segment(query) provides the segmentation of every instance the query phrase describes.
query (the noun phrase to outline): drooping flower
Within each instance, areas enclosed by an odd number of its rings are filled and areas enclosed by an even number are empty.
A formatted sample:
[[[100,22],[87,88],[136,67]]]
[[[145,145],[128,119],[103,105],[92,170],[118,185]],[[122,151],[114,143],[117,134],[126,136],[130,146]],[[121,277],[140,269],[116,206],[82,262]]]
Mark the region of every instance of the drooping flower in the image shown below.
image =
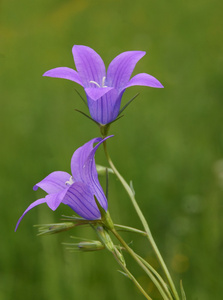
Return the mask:
[[[51,173],[32,188],[36,191],[39,187],[44,190],[47,194],[44,198],[39,199],[35,201],[27,208],[18,221],[15,230],[17,230],[19,223],[26,213],[34,207],[40,204],[46,203],[52,210],[56,210],[58,206],[62,203],[67,205],[80,216],[88,220],[92,220],[99,219],[101,216],[94,197],[95,196],[103,209],[107,211],[108,206],[106,197],[100,184],[98,178],[94,156],[97,149],[110,136],[104,139],[100,138],[94,138],[75,151],[71,160],[71,176],[68,172],[56,171]],[[93,143],[98,143],[94,148]]]
[[[128,51],[122,53],[113,59],[108,68],[107,72],[102,58],[92,49],[86,46],[78,45],[74,45],[72,49],[73,56],[77,71],[66,67],[61,67],[52,69],[44,73],[43,76],[53,77],[67,79],[75,82],[84,87],[86,94],[90,114],[93,119],[99,123],[105,125],[115,120],[119,114],[122,96],[126,88],[137,85],[159,88],[164,87],[157,79],[150,75],[145,73],[141,73],[136,75],[130,79],[132,73],[137,62],[147,53],[143,51]]]

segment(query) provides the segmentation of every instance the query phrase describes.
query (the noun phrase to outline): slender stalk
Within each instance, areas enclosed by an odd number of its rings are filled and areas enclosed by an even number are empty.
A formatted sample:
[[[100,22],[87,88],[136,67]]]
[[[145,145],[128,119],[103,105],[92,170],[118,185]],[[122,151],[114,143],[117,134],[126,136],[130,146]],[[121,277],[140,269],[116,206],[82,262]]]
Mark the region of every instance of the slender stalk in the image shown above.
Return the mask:
[[[104,144],[104,149],[106,157],[110,166],[122,184],[128,194],[137,213],[140,219],[147,234],[147,237],[154,251],[161,266],[162,267],[167,279],[173,294],[176,300],[180,300],[176,289],[172,279],[163,259],[155,242],[147,222],[142,212],[137,203],[131,188],[127,183],[120,173],[118,171],[114,165],[108,153],[106,141],[104,141],[103,146]]]
[[[145,265],[138,257],[135,253],[122,238],[115,229],[112,229],[111,231],[119,241],[125,249],[133,258],[138,264],[145,272],[150,278],[154,284],[157,288],[161,295],[164,300],[169,300],[172,298],[169,298],[164,290],[161,286],[159,282],[153,274],[150,269],[145,266]]]
[[[144,295],[146,299],[151,300],[153,299],[145,292],[145,291],[136,279],[127,268],[121,261],[116,253],[117,249],[115,247],[115,251],[112,252],[114,257],[115,257],[116,260],[124,271],[127,276],[131,279],[140,292]]]
[[[143,236],[147,236],[147,233],[144,231],[138,230],[138,229],[127,226],[116,224],[114,224],[114,225],[117,230],[117,231],[121,231],[132,232],[140,234]]]
[[[137,254],[135,253],[139,259],[143,262],[146,267],[150,269],[157,278],[166,292],[169,298],[169,299],[173,300],[173,298],[171,294],[167,285],[159,274],[147,261]]]
[[[91,225],[91,226],[95,231],[101,242],[108,251],[112,253],[119,264],[125,272],[123,273],[126,275],[131,279],[140,291],[148,300],[152,300],[153,299],[149,296],[138,282],[136,279],[127,268],[126,265],[124,258],[122,254],[118,249],[113,243],[106,227],[101,226],[101,224],[98,225],[100,226],[95,226]],[[106,222],[110,229],[111,231],[111,228],[114,228],[113,223],[109,215],[108,216],[108,218],[111,220],[108,222]],[[108,212],[106,213],[107,215],[108,213]],[[112,223],[112,227],[111,225]]]

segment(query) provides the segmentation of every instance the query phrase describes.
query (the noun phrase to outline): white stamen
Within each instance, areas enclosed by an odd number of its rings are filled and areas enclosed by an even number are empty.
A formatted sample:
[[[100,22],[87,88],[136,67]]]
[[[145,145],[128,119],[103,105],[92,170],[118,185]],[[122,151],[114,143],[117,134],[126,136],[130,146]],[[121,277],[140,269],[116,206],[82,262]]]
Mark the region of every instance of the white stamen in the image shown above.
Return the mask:
[[[69,180],[70,181],[66,181],[65,184],[68,185],[72,185],[74,183],[72,175]]]
[[[100,88],[100,86],[97,82],[93,81],[90,81],[90,83],[92,83],[96,85],[96,86]]]
[[[102,79],[102,87],[108,87],[106,86],[105,85],[105,81],[106,79],[105,75]]]
[[[92,80],[88,82],[95,84],[97,87],[101,88],[99,87],[107,87],[105,84],[106,77],[104,76],[102,79],[102,86],[99,86],[101,85],[97,82]]]

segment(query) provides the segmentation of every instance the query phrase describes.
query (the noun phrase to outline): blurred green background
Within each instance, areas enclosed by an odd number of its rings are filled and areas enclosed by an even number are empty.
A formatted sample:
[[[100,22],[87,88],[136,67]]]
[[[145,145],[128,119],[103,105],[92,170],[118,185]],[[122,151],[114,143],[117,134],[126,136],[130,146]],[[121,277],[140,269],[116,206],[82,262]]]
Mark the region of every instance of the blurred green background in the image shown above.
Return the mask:
[[[69,1],[65,0],[2,0],[0,4],[0,84],[1,88],[0,131],[1,140],[0,153],[0,223],[1,235],[0,258],[0,300],[23,299],[42,300],[83,299],[143,299],[129,280],[116,271],[120,269],[111,255],[105,251],[89,253],[69,253],[61,243],[70,241],[70,235],[94,237],[90,230],[78,228],[70,232],[48,237],[37,237],[32,224],[58,222],[62,214],[72,214],[71,210],[63,205],[54,213],[45,205],[35,208],[25,217],[16,234],[13,229],[20,215],[30,203],[44,195],[41,191],[33,192],[32,186],[51,172],[57,170],[70,171],[70,159],[74,150],[90,139],[99,135],[98,128],[73,109],[87,110],[75,92],[74,87],[83,94],[81,87],[69,81],[42,77],[43,73],[52,68],[62,66],[74,68],[71,50],[74,43],[90,46],[100,54],[107,65],[119,53],[129,50],[143,50],[148,52],[137,65],[134,73],[146,72],[158,78],[166,88],[162,89],[131,87],[124,93],[123,104],[140,91],[140,95],[125,112],[125,117],[113,125],[110,132],[116,136],[109,141],[110,153],[120,171],[128,181],[132,180],[138,201],[147,219],[159,247],[177,284],[182,278],[188,299],[223,299],[222,283],[223,267],[222,197],[223,169],[222,79],[223,75],[222,2],[213,0],[164,1],[90,0]],[[115,222],[142,228],[128,197],[115,177],[110,177],[109,209]],[[141,237],[125,234],[127,242],[133,241],[132,247],[158,268],[149,244]],[[154,299],[160,299],[151,283],[131,260],[127,259],[129,267]],[[101,148],[96,157],[98,163],[106,162]]]

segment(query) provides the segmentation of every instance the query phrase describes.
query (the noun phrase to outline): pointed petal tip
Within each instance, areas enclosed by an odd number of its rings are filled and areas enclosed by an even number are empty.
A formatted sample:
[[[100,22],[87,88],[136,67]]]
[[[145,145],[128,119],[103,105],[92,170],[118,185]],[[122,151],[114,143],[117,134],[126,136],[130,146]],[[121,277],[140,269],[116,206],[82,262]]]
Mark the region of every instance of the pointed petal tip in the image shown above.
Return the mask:
[[[40,199],[39,199],[30,204],[27,209],[26,209],[22,215],[19,219],[17,223],[15,228],[15,232],[16,232],[18,227],[20,223],[23,218],[27,213],[28,212],[33,208],[38,205],[45,203],[47,201],[43,198],[42,198]]]
[[[79,85],[83,86],[82,80],[81,79],[78,73],[73,69],[66,67],[59,67],[52,69],[45,72],[42,76],[45,77],[49,77],[65,79],[70,80],[79,84]]]
[[[147,85],[154,88],[164,88],[164,87],[157,79],[157,81],[150,85]]]
[[[41,76],[45,77],[49,76],[47,75],[48,71],[47,71]]]
[[[23,214],[19,219],[15,227],[14,232],[16,232],[23,217]]]
[[[20,222],[18,221],[14,230],[14,232],[16,232],[18,228]]]
[[[90,47],[83,45],[78,45],[74,44],[72,48],[72,50],[74,50],[80,48],[89,48],[92,49]]]
[[[146,51],[134,51],[137,52],[142,55],[140,56],[142,57],[146,55]]]
[[[34,185],[33,188],[34,191],[37,191],[39,187],[37,186],[39,185]]]
[[[55,77],[55,73],[54,75],[56,69],[59,69],[57,68],[53,68],[55,69],[46,70],[48,71],[44,72],[45,73],[41,76],[46,77]]]
[[[155,85],[151,87],[158,88],[164,88],[164,87],[158,80],[153,84]]]
[[[112,137],[114,137],[114,135],[111,135],[106,137],[102,140],[104,141]]]
[[[163,88],[164,86],[154,77],[146,73],[139,73],[130,79],[130,80],[124,88],[127,88],[133,86],[146,86],[156,88]]]

